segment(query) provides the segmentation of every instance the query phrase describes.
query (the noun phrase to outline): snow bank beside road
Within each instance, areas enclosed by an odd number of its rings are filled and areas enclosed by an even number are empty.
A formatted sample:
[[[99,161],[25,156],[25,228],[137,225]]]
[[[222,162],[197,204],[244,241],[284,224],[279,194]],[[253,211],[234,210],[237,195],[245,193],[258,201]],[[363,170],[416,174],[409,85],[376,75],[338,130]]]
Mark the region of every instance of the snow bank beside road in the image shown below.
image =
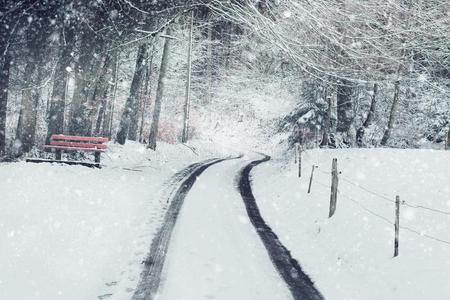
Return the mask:
[[[52,164],[12,163],[0,165],[0,299],[16,300],[29,299],[95,299],[99,296],[113,294],[109,299],[130,299],[140,274],[141,264],[148,251],[152,236],[160,225],[167,203],[161,201],[161,191],[165,181],[177,171],[191,162],[218,155],[209,145],[194,143],[196,154],[184,145],[159,144],[156,152],[147,149],[143,146],[135,143],[128,143],[124,146],[111,144],[107,153],[101,157],[105,167],[99,170],[84,167]]]
[[[426,206],[446,212],[450,211],[450,192],[448,183],[450,178],[450,152],[422,150],[368,149],[364,150],[312,150],[303,154],[303,178],[297,178],[297,167],[292,161],[287,166],[285,161],[275,160],[259,166],[252,172],[254,193],[262,215],[281,240],[315,282],[326,299],[394,299],[398,300],[431,299],[450,299],[448,276],[450,272],[449,244],[432,239],[432,236],[450,242],[450,215],[412,206]],[[331,160],[337,156],[340,174],[339,191],[336,215],[328,220]],[[397,194],[410,206],[401,205],[400,256],[393,259],[394,227],[389,223],[394,221],[394,205],[390,200],[395,200]],[[311,194],[306,194],[312,163],[319,166],[315,173]]]

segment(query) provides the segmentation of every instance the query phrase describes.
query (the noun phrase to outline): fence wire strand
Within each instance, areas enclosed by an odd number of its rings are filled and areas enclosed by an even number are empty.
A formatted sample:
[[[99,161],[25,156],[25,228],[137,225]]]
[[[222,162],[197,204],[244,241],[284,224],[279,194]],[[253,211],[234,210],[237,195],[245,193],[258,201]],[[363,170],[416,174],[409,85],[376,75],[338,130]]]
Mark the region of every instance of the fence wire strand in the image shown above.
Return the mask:
[[[345,194],[344,194],[339,190],[338,189],[338,194],[347,199],[358,205],[361,209],[390,225],[392,226],[396,225],[392,221],[385,217],[371,210],[366,207],[360,202]],[[431,235],[427,234],[406,226],[400,225],[400,229],[403,229],[407,231],[415,234],[421,237],[430,239],[439,242],[449,245],[450,245],[450,241],[445,240]],[[318,184],[327,188],[330,188],[330,186],[319,181],[316,181]]]
[[[385,202],[395,203],[395,200],[391,199],[395,197],[390,198],[387,196],[375,191],[369,189],[365,187],[358,183],[356,183],[347,177],[340,174],[339,178],[348,183],[372,195],[377,197],[382,200],[387,201]],[[401,205],[411,208],[415,209],[419,209],[426,210],[430,212],[448,216],[450,216],[450,211],[443,210],[435,208],[422,205],[411,204],[405,200],[401,200]],[[324,174],[331,175],[331,172],[323,171],[319,169],[318,170],[318,171]]]

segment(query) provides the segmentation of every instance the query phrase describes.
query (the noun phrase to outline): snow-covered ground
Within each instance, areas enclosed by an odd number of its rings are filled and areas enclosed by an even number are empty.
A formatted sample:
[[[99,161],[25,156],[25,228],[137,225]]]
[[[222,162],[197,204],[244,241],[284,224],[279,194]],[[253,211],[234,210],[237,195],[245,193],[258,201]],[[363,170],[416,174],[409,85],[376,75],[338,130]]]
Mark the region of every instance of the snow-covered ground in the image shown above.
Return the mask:
[[[129,142],[124,147],[112,144],[102,159],[105,167],[100,170],[79,166],[25,163],[0,163],[0,299],[11,300],[36,299],[95,299],[99,296],[113,294],[113,299],[130,299],[142,269],[141,263],[147,254],[152,236],[160,225],[167,203],[161,200],[165,182],[170,176],[190,163],[216,156],[226,156],[206,144],[192,143],[198,155],[184,145],[171,145],[160,143],[156,152],[147,150],[144,146]]]
[[[363,150],[308,150],[303,155],[303,176],[299,180],[293,160],[274,159],[255,168],[252,172],[254,194],[264,219],[316,283],[317,287],[326,299],[409,299],[449,299],[450,249],[450,152],[426,150],[367,149]],[[29,299],[130,299],[136,287],[151,240],[161,223],[168,204],[165,199],[168,178],[190,163],[212,157],[227,156],[230,148],[193,142],[194,151],[183,145],[160,144],[156,153],[136,143],[128,143],[124,147],[112,144],[103,159],[105,167],[99,170],[84,167],[20,162],[0,164],[0,299],[16,300]],[[236,174],[249,160],[260,156],[253,155],[215,165],[203,173],[188,195],[176,225],[166,260],[159,297],[163,299],[290,299],[290,294],[272,265],[262,244],[250,223],[235,185]],[[337,211],[333,218],[328,219],[331,159],[337,157],[340,174]],[[394,201],[396,194],[405,202],[401,207],[400,255],[393,259]],[[312,164],[319,166],[314,173],[311,195],[306,193]]]
[[[276,159],[255,168],[253,172],[253,190],[263,217],[312,278],[326,299],[366,299],[394,299],[398,300],[431,299],[450,299],[450,288],[448,284],[450,271],[450,191],[449,187],[450,173],[450,152],[428,150],[362,149],[344,150],[310,150],[303,154],[303,175],[301,179],[297,178],[297,166],[291,161]],[[336,215],[328,219],[331,175],[331,162],[334,157],[338,158],[339,180],[339,190]],[[397,194],[405,204],[401,205],[399,257],[393,258],[394,230],[394,201]],[[311,194],[306,194],[312,164],[319,166],[315,171]]]

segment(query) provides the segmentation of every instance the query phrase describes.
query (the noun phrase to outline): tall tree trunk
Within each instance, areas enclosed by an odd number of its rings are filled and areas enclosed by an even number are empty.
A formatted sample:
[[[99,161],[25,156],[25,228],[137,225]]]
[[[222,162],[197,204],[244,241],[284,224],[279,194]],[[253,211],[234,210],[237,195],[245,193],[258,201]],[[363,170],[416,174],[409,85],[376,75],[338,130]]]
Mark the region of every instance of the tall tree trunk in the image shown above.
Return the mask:
[[[21,111],[16,134],[15,149],[15,154],[19,156],[26,152],[30,151],[34,145],[36,132],[38,105],[39,107],[43,87],[40,86],[44,72],[48,47],[48,39],[51,35],[53,30],[49,23],[45,22],[36,22],[40,19],[36,15],[36,20],[32,21],[26,31],[26,63],[23,80],[22,90]],[[52,14],[52,11],[47,12]]]
[[[16,28],[12,23],[17,22],[18,25],[19,20],[12,17],[12,13],[8,16],[4,14],[15,5],[12,1],[1,6],[0,11],[3,17],[0,20],[0,158],[6,155],[6,115],[8,99],[9,83],[12,59],[12,55],[10,51],[11,42],[10,39]]]
[[[337,95],[334,90],[332,90],[333,92],[329,95],[330,99],[331,114],[330,118],[330,122],[329,145],[330,147],[335,148],[337,147],[336,138],[337,129],[338,123],[337,100]]]
[[[103,129],[105,126],[104,124],[108,122],[106,118],[107,117],[106,113],[108,105],[110,101],[108,101],[108,96],[110,88],[111,87],[109,82],[114,74],[115,66],[112,67],[113,59],[109,56],[107,56],[100,77],[99,81],[96,86],[95,92],[92,100],[100,106],[96,109],[91,111],[90,115],[93,119],[97,114],[97,118],[95,124],[94,135],[96,136],[103,135]]]
[[[22,91],[22,95],[20,115],[16,133],[15,151],[18,156],[30,151],[34,145],[37,116],[37,110],[40,99],[40,89],[35,86],[41,82],[41,74],[40,67],[36,68],[37,63],[35,57],[29,59],[25,68],[24,79],[24,83],[25,85]]]
[[[331,122],[332,109],[331,105],[332,105],[331,99],[328,95],[328,92],[326,88],[325,90],[325,94],[324,96],[328,104],[327,113],[323,123],[323,129],[322,140],[320,146],[321,147],[327,147],[329,143],[329,141]]]
[[[147,54],[148,49],[148,45],[144,42],[139,48],[137,55],[135,71],[133,77],[130,89],[130,94],[126,101],[124,109],[122,114],[118,132],[116,137],[116,141],[121,145],[125,144],[127,137],[131,140],[136,140],[137,132],[137,128],[138,120],[136,120],[136,116],[138,116],[139,100],[138,102],[140,88],[142,83],[143,75],[146,68],[146,64],[145,62]]]
[[[450,123],[447,127],[447,135],[445,148],[446,150],[450,150]]]
[[[349,135],[353,124],[354,117],[352,96],[353,86],[351,82],[347,80],[340,80],[340,81],[337,87],[337,123],[337,132],[342,134],[343,140],[346,145],[351,143]]]
[[[207,27],[207,64],[206,81],[207,85],[206,90],[206,103],[211,103],[212,97],[213,72],[213,51],[212,46],[213,48],[212,34],[213,28],[213,24],[208,24]]]
[[[154,46],[153,44],[151,53],[149,59],[148,65],[146,69],[145,80],[144,94],[144,98],[142,102],[143,104],[141,110],[141,120],[139,134],[139,142],[143,143],[143,137],[145,118],[147,107],[150,103],[151,95],[151,82],[152,70],[153,62],[154,50]]]
[[[380,144],[384,147],[386,145],[391,135],[396,116],[398,107],[399,96],[400,90],[400,82],[398,79],[395,83],[394,88],[394,95],[389,117],[388,124],[385,131]]]
[[[329,88],[325,88],[325,97],[327,101],[328,105],[326,117],[324,121],[323,137],[321,142],[320,147],[329,147],[336,148],[336,142],[335,137],[337,124],[336,103],[336,97],[335,99],[334,94]]]
[[[61,34],[61,40],[63,40],[62,49],[55,74],[55,79],[50,101],[50,106],[48,110],[48,128],[46,140],[46,144],[49,144],[51,135],[63,133],[64,125],[64,118],[67,93],[67,87],[69,75],[67,69],[72,63],[73,58],[71,54],[73,50],[75,39],[75,34],[71,27],[72,26],[63,26]]]
[[[156,150],[156,141],[158,132],[160,115],[163,97],[164,88],[165,84],[169,56],[170,46],[170,39],[167,38],[165,41],[163,50],[160,70],[157,89],[153,114],[152,120],[149,137],[149,141],[148,148]],[[171,34],[170,26],[167,29],[167,35]]]
[[[141,144],[142,141],[144,125],[145,120],[145,116],[146,106],[148,105],[149,99],[149,98],[146,92],[144,91],[141,101],[140,115],[140,119],[139,132],[138,140]],[[145,88],[144,89],[145,91]]]
[[[9,83],[11,60],[12,62],[12,57],[8,51],[5,55],[4,59],[1,61],[0,70],[0,158],[6,154],[6,115],[8,96]]]
[[[112,97],[111,101],[109,101],[107,112],[105,116],[105,120],[103,123],[102,135],[111,138],[112,134],[112,125],[114,114],[118,83],[119,67],[119,54],[114,55],[114,66],[112,74],[112,78],[114,78],[114,82],[112,86]]]
[[[376,107],[376,98],[378,91],[378,85],[376,82],[373,86],[373,90],[370,107],[369,111],[366,118],[361,127],[357,130],[356,140],[358,147],[362,147],[364,144],[364,140],[363,142],[365,131],[372,123],[374,118]]]
[[[85,114],[86,116],[84,122],[86,125],[86,130],[85,135],[92,135],[94,130],[97,135],[100,129],[101,123],[103,117],[104,109],[102,109],[106,104],[107,93],[108,89],[108,83],[110,79],[111,73],[111,64],[112,60],[110,56],[106,54],[102,65],[96,77],[93,93],[90,97],[85,109]],[[98,130],[97,127],[97,122],[101,122],[98,125]],[[98,118],[96,119],[96,115]]]
[[[128,137],[130,140],[137,141],[138,139],[138,133],[139,123],[140,111],[142,107],[142,103],[143,99],[142,94],[142,85],[145,75],[147,71],[148,59],[148,45],[144,45],[146,46],[144,50],[142,63],[139,67],[138,75],[137,73],[137,78],[138,82],[137,91],[134,97],[136,102],[134,105],[130,119],[130,127],[128,133]],[[135,67],[138,68],[138,66]],[[130,93],[131,95],[131,90]]]
[[[89,98],[92,94],[92,90],[94,86],[95,77],[99,71],[101,65],[101,61],[104,56],[100,55],[98,60],[96,54],[102,53],[103,39],[96,39],[94,33],[88,28],[83,28],[80,45],[81,51],[75,69],[75,88],[71,105],[69,119],[69,126],[68,131],[72,134],[76,134],[81,135],[85,134],[89,125],[85,123]]]
[[[192,44],[193,30],[194,12],[192,11],[190,23],[189,34],[188,56],[187,71],[187,76],[185,96],[184,113],[183,129],[182,136],[182,143],[186,143],[188,139],[189,133],[189,115],[190,109],[191,87],[191,82],[192,60]]]

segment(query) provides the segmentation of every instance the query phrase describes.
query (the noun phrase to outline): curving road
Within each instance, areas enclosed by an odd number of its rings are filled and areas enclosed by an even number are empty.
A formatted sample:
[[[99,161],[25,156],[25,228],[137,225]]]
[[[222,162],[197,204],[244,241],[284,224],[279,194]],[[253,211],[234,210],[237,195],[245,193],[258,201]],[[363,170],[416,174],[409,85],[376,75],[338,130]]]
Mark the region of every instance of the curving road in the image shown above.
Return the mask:
[[[262,160],[254,156],[237,159],[215,159],[192,165],[174,176],[171,203],[163,225],[154,239],[138,286],[132,300],[151,299],[301,299],[324,299],[294,258],[290,254],[261,216],[251,190],[250,171],[256,165],[270,159],[266,155]]]

